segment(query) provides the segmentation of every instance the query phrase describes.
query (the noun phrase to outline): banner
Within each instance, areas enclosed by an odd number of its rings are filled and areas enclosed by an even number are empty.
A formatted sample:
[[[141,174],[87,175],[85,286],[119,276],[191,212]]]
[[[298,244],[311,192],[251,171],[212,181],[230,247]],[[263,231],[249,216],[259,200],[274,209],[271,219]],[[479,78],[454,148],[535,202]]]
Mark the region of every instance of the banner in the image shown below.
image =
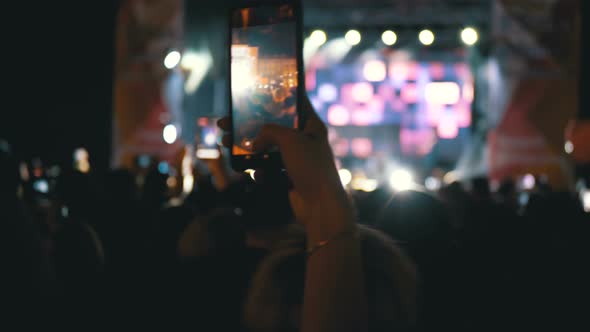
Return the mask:
[[[495,2],[493,33],[495,44],[492,61],[489,65],[488,74],[495,87],[491,89],[490,113],[497,121],[488,137],[490,178],[500,181],[504,179],[529,173],[548,176],[551,183],[558,188],[566,188],[572,181],[569,161],[564,150],[566,128],[569,121],[577,116],[578,106],[579,39],[580,31],[579,0],[502,0]]]
[[[181,44],[183,27],[182,16],[183,0],[127,0],[121,7],[117,23],[116,48],[116,70],[114,88],[113,156],[112,161],[113,167],[131,167],[137,155],[147,154],[176,164],[182,149],[181,133],[182,129],[181,113],[182,97],[182,84],[178,84],[182,74],[175,70],[169,70],[164,65],[165,56]],[[163,136],[164,128],[169,125],[173,125],[178,139],[171,144],[166,143]]]

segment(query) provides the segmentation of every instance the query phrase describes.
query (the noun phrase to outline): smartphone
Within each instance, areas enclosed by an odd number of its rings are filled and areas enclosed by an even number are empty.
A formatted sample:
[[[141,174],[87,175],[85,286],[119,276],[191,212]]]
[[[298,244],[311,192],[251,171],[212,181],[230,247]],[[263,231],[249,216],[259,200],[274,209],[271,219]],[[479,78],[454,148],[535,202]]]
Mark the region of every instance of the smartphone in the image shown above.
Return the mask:
[[[219,147],[218,149],[219,132],[216,124],[217,120],[215,119],[203,118],[199,118],[197,128],[196,157],[199,159],[218,159],[220,156]]]
[[[300,101],[305,92],[303,71],[302,10],[300,0],[263,1],[244,1],[242,6],[232,8],[230,15],[230,41],[229,45],[230,65],[229,72],[230,104],[230,116],[232,124],[232,138],[231,159],[232,167],[239,172],[248,169],[282,169],[283,166],[278,148],[271,148],[266,151],[255,153],[252,148],[253,142],[264,125],[270,123],[296,129],[302,128],[304,119],[301,115]]]

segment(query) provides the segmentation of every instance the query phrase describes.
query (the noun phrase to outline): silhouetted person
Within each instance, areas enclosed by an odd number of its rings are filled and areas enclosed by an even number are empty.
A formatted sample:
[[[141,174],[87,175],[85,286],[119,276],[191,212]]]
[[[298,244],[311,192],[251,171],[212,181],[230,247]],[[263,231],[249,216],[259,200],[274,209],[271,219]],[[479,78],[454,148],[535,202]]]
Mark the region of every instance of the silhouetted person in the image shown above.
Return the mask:
[[[23,315],[36,315],[50,312],[48,307],[56,298],[53,270],[48,257],[42,248],[41,235],[38,227],[28,216],[21,201],[17,195],[19,183],[19,175],[16,161],[10,147],[7,142],[0,140],[0,228],[0,243],[2,278],[0,299],[3,303],[5,317],[10,319],[12,314]],[[4,324],[9,324],[7,320],[2,319]]]

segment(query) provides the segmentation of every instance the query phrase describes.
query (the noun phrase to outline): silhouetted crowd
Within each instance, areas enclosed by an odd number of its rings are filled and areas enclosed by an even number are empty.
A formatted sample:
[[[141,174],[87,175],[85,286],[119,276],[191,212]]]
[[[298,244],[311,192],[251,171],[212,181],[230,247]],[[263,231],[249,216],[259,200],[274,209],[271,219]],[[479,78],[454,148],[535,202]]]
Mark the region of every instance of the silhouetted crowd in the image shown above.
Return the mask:
[[[6,143],[0,155],[0,214],[2,245],[2,306],[28,317],[22,322],[84,329],[88,326],[116,329],[127,325],[136,330],[163,325],[167,331],[188,327],[208,331],[296,331],[294,303],[300,303],[304,285],[305,255],[291,254],[274,255],[276,248],[295,247],[306,238],[297,230],[289,202],[286,181],[266,180],[263,173],[255,182],[249,175],[232,174],[220,182],[215,171],[196,171],[194,190],[182,196],[170,190],[169,176],[154,163],[131,170],[118,169],[104,172],[63,169],[49,177],[47,169],[22,168]],[[526,195],[526,203],[512,181],[505,181],[498,191],[491,191],[486,178],[448,184],[436,192],[417,189],[396,193],[382,187],[371,193],[351,192],[359,224],[370,238],[387,237],[381,242],[362,242],[366,276],[370,331],[386,331],[384,325],[412,331],[474,331],[533,330],[576,331],[588,326],[589,306],[590,219],[576,194],[554,191],[540,180]],[[389,241],[402,252],[390,255],[404,255],[417,270],[417,294],[413,294],[413,281],[403,273],[392,273],[401,291],[386,282],[378,270],[389,263]],[[390,326],[387,317],[413,316]],[[394,301],[381,299],[393,289]],[[414,295],[417,310],[409,313]],[[404,271],[402,262],[391,271]]]

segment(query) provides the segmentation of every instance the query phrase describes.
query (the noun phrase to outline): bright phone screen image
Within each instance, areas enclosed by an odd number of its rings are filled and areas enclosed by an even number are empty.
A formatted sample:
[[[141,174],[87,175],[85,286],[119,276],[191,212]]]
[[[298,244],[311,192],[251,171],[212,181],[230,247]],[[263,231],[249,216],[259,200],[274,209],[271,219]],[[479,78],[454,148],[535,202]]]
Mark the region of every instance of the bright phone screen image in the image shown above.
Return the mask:
[[[219,137],[219,133],[218,129],[216,125],[216,119],[201,118],[198,122],[197,147],[196,155],[198,159],[216,159],[220,157],[218,146]]]
[[[263,125],[270,123],[292,128],[297,128],[297,97],[298,85],[297,38],[295,10],[292,5],[281,4],[238,9],[232,12],[231,31],[231,87],[233,130],[233,155],[251,155],[253,142]]]

